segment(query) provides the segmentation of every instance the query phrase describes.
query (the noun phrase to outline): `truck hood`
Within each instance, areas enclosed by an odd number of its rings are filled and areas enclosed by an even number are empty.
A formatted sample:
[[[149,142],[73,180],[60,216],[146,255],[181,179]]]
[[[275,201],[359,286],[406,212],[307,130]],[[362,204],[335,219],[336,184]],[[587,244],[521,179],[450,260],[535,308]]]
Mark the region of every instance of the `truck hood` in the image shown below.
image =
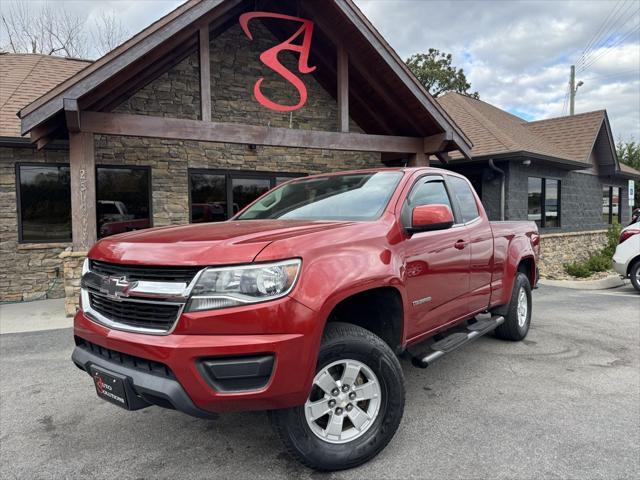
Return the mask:
[[[353,222],[339,222],[292,220],[247,220],[179,226],[160,227],[111,236],[101,240],[90,250],[89,257],[95,260],[116,263],[170,266],[239,264],[252,262],[261,251],[273,241],[342,228]]]

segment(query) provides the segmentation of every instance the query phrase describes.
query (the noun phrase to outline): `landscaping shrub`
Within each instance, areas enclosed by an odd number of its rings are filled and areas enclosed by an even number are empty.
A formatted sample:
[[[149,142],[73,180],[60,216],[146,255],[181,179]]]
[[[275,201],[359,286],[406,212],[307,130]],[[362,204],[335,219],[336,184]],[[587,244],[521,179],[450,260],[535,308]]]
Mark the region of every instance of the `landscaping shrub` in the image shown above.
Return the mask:
[[[599,252],[590,256],[586,260],[578,262],[574,262],[564,265],[565,271],[570,275],[579,278],[585,278],[591,276],[593,273],[606,271],[611,268],[611,261],[616,248],[617,247],[622,226],[618,223],[614,223],[608,228],[607,237],[607,243],[603,249]]]

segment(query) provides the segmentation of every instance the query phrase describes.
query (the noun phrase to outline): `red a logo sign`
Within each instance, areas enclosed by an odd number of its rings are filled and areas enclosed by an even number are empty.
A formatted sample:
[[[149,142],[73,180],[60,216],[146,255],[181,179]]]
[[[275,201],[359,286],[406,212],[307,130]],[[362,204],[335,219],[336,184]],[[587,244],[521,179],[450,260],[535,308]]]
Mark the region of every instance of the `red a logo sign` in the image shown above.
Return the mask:
[[[282,51],[286,50],[299,53],[298,70],[301,74],[307,74],[313,72],[316,68],[308,65],[311,44],[314,25],[312,21],[297,17],[282,14],[267,12],[249,12],[241,15],[239,20],[242,29],[249,39],[254,39],[248,27],[250,20],[257,18],[273,18],[294,21],[302,24],[300,28],[289,38],[283,42],[263,52],[260,56],[260,60],[272,70],[281,76],[297,89],[300,99],[296,105],[283,105],[272,101],[262,93],[261,86],[265,77],[258,78],[254,86],[254,95],[259,103],[269,109],[282,112],[293,111],[299,109],[307,102],[307,88],[299,77],[284,66],[278,59],[278,54]],[[301,46],[292,42],[302,35],[303,37]]]

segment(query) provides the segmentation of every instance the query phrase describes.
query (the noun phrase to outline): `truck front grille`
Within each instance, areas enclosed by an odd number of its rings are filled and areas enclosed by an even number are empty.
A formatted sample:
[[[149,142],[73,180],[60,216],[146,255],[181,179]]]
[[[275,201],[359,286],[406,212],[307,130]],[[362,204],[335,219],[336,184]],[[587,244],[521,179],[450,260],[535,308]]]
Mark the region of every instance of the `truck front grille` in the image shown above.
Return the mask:
[[[165,304],[158,302],[135,301],[129,300],[113,300],[107,297],[93,292],[89,292],[90,305],[93,310],[111,321],[124,326],[136,328],[149,329],[166,332],[170,331],[178,318],[181,309],[181,305],[173,304]]]
[[[96,273],[107,276],[126,276],[129,281],[141,281],[176,282],[183,282],[189,284],[202,267],[182,267],[160,266],[149,266],[118,264],[113,264],[94,260],[90,260],[90,270]]]

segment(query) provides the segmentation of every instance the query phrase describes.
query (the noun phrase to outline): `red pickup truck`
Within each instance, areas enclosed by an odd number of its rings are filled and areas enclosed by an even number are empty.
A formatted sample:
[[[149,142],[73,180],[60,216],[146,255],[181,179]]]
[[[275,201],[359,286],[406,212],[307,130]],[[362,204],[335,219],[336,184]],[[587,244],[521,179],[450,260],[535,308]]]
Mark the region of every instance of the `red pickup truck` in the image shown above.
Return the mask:
[[[409,357],[421,368],[469,341],[490,332],[503,339],[515,341],[525,338],[531,321],[531,286],[536,284],[539,235],[533,222],[490,222],[469,182],[457,173],[433,168],[367,170],[315,176],[289,181],[264,195],[227,222],[165,227],[121,234],[99,241],[90,251],[83,271],[80,309],[75,318],[73,363],[92,376],[99,397],[130,410],[156,405],[203,417],[237,410],[269,410],[272,423],[290,453],[306,465],[322,471],[355,467],[376,455],[392,438],[402,418],[406,391],[399,356]]]

